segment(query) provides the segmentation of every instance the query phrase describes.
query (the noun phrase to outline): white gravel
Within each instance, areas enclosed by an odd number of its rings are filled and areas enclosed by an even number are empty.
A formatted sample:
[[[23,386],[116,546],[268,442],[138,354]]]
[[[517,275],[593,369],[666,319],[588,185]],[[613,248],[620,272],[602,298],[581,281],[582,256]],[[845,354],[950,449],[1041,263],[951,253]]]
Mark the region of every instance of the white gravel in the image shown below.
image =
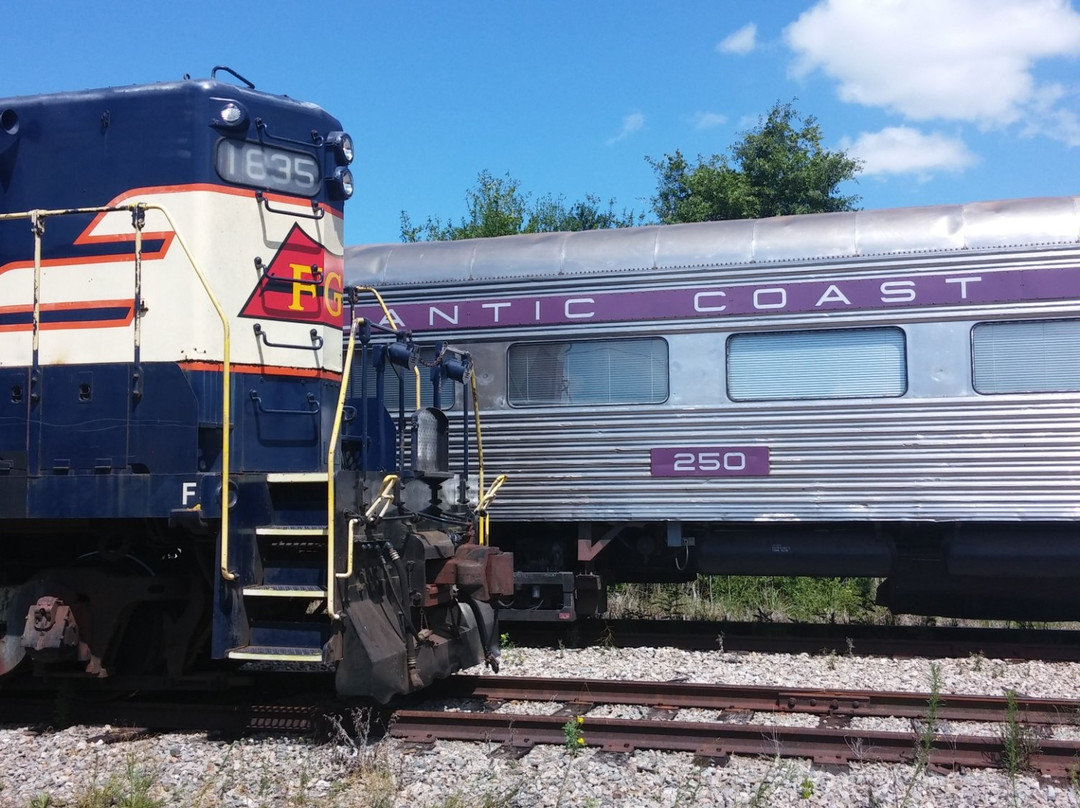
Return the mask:
[[[985,770],[916,776],[913,766],[857,764],[843,771],[817,769],[804,760],[737,757],[724,767],[686,755],[644,751],[622,756],[585,748],[574,755],[562,747],[536,747],[517,760],[493,746],[442,741],[430,748],[410,746],[391,739],[358,747],[347,741],[318,745],[291,737],[261,736],[228,743],[196,734],[163,734],[106,744],[101,727],[77,727],[39,734],[0,724],[0,806],[188,806],[198,808],[245,806],[398,806],[444,808],[472,806],[841,806],[856,808],[912,806],[1080,806],[1080,785]],[[550,651],[511,648],[504,652],[504,672],[509,675],[671,680],[808,687],[928,691],[931,661],[842,656],[775,655],[689,652],[671,649],[597,649]],[[1005,661],[979,658],[937,661],[942,693],[1001,694],[1010,689],[1026,696],[1080,698],[1080,664]],[[912,723],[890,719],[867,725],[865,717],[858,725],[893,731],[913,731]],[[684,712],[679,720],[710,720],[706,711]],[[1073,738],[1078,727],[1056,728],[1050,737]],[[598,707],[592,715],[621,715],[627,708]],[[507,703],[500,710],[525,713],[532,705]],[[968,732],[968,725],[941,726],[941,732]],[[807,724],[807,716],[790,716],[790,723]],[[777,717],[758,714],[754,721],[778,721]]]

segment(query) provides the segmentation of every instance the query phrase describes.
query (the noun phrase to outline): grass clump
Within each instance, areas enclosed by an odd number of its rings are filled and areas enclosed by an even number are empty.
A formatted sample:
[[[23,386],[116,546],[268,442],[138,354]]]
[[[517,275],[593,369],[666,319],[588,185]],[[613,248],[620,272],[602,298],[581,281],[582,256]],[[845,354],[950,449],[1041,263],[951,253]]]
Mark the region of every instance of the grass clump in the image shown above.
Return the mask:
[[[1027,724],[1020,721],[1017,703],[1017,693],[1010,688],[1006,693],[1006,711],[1005,720],[1001,731],[1002,751],[1002,764],[1011,779],[1031,768],[1031,759],[1039,752],[1039,743],[1031,727]]]
[[[326,719],[330,728],[330,741],[335,747],[335,761],[341,768],[344,784],[356,784],[360,786],[364,797],[363,805],[367,808],[388,808],[393,805],[399,789],[399,778],[395,776],[386,745],[371,741],[371,731],[374,718],[372,710],[361,708],[352,709],[346,716],[327,715]]]
[[[810,622],[865,622],[878,616],[880,609],[873,604],[878,580],[866,578],[826,578],[759,576],[701,576],[691,583],[623,584],[612,586],[609,592],[609,615],[613,617],[665,617],[671,619],[736,620]]]
[[[899,804],[902,808],[910,803],[915,785],[927,771],[933,746],[937,733],[938,714],[942,703],[940,666],[935,662],[930,662],[930,688],[925,715],[916,729],[913,772]]]
[[[165,803],[160,799],[152,797],[150,793],[155,783],[155,776],[140,768],[133,757],[127,759],[123,776],[111,776],[102,786],[92,785],[76,799],[76,808],[164,808]],[[51,801],[45,801],[40,806],[52,805]]]

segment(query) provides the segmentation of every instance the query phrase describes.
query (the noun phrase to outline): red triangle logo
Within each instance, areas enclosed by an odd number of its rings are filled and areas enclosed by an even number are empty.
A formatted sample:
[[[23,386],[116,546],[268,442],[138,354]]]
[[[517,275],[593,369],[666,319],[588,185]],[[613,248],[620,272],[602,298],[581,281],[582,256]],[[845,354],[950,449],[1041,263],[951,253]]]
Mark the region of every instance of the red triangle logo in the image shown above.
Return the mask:
[[[342,322],[343,258],[328,253],[323,246],[311,238],[299,225],[294,223],[285,240],[264,270],[259,282],[240,312],[241,317],[324,324],[341,328]]]

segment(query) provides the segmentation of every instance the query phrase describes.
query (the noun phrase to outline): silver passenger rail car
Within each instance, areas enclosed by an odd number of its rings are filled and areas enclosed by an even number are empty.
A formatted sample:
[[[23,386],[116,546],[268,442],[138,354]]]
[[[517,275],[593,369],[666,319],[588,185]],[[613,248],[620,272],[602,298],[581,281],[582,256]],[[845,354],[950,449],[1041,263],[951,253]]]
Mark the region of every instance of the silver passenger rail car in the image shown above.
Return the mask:
[[[502,496],[492,542],[515,553],[516,594],[503,619],[574,619],[603,611],[605,587],[612,582],[685,580],[699,573],[882,577],[878,600],[898,612],[1025,619],[1075,618],[1080,612],[1080,223],[1080,196],[428,243],[348,247],[345,282],[383,288],[393,317],[434,350],[448,342],[476,361],[487,458],[514,480]]]

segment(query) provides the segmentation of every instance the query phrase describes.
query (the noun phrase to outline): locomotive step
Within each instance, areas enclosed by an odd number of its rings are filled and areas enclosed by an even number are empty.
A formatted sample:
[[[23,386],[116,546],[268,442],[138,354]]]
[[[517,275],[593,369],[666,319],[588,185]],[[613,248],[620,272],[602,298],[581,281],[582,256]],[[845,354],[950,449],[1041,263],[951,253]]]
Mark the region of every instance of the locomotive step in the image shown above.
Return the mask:
[[[315,585],[263,584],[259,585],[244,586],[243,591],[244,596],[265,597],[292,597],[313,599],[326,597],[326,591],[324,587]]]
[[[276,472],[266,474],[266,479],[268,483],[320,483],[324,484],[328,483],[329,477],[326,472]]]
[[[227,654],[229,659],[250,660],[267,660],[297,662],[322,662],[323,656],[321,649],[315,649],[300,647],[252,646],[245,646],[230,650]]]
[[[293,537],[308,536],[328,536],[328,528],[324,526],[314,525],[265,525],[256,528],[255,532],[257,536],[289,536]]]

